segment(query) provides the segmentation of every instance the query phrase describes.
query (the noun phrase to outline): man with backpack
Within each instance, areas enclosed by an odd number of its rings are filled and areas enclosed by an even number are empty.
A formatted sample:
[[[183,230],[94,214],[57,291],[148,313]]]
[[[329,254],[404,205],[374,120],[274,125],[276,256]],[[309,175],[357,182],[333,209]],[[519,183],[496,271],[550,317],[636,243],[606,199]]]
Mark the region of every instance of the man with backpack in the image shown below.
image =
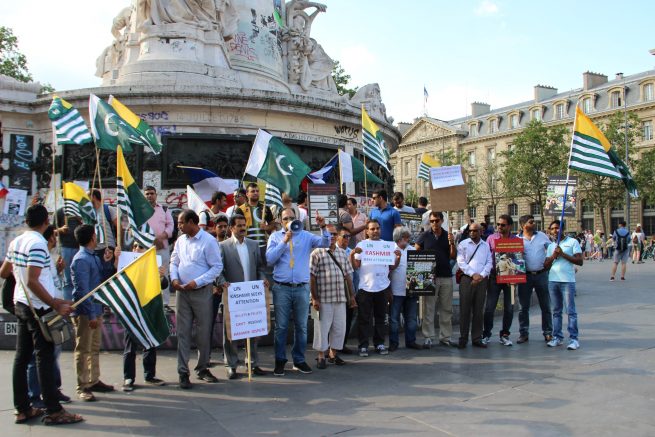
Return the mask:
[[[628,261],[630,257],[629,242],[630,233],[626,228],[626,221],[620,221],[618,229],[615,230],[612,236],[614,242],[615,248],[613,256],[613,264],[610,281],[614,281],[616,272],[619,262],[622,262],[621,273],[621,280],[625,280],[625,275]]]

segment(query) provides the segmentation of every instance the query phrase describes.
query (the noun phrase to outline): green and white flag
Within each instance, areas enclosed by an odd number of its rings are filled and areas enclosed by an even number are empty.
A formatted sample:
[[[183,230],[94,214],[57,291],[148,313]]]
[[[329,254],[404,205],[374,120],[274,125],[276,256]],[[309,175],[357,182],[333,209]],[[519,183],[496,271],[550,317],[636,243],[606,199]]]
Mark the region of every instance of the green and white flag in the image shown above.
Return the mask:
[[[136,242],[141,246],[145,248],[149,248],[154,244],[155,236],[147,222],[154,213],[154,209],[147,200],[131,175],[126,163],[120,145],[117,151],[117,202],[121,212],[127,215],[131,231]]]
[[[113,107],[93,94],[91,94],[89,100],[89,109],[91,128],[96,145],[100,149],[115,151],[120,144],[125,152],[132,152],[132,144],[143,144],[140,133],[138,132],[117,114]]]
[[[281,192],[285,192],[295,199],[299,193],[299,187],[303,179],[311,170],[305,163],[278,138],[263,130],[259,129],[252,148],[246,168],[245,173],[263,180],[278,188]]]
[[[283,204],[282,202],[280,190],[271,184],[266,182],[265,199],[265,205],[275,205],[279,208],[282,208]]]
[[[48,111],[48,115],[55,129],[58,144],[85,144],[93,141],[91,134],[78,110],[65,100],[55,95]]]

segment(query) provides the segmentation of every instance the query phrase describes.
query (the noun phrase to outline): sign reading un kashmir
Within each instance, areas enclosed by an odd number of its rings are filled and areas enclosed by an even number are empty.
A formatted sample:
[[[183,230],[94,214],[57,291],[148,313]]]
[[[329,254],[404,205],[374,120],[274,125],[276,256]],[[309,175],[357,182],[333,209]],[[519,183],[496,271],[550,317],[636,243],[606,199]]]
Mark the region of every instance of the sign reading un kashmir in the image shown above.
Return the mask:
[[[164,313],[159,272],[157,267],[156,252],[153,246],[141,256],[107,281],[99,288],[94,297],[103,304],[110,306],[120,319],[122,323],[146,349],[156,347],[165,342],[170,334],[169,326]]]
[[[395,252],[394,254],[395,243],[393,242],[381,240],[375,241],[370,241],[366,240],[362,245],[361,261],[364,265],[368,264],[379,265],[391,265],[395,264]]]
[[[227,299],[224,299],[225,311],[225,323],[228,338],[232,341],[249,338],[267,335],[269,331],[270,323],[270,314],[268,310],[270,304],[263,281],[250,281],[230,284],[227,291]]]

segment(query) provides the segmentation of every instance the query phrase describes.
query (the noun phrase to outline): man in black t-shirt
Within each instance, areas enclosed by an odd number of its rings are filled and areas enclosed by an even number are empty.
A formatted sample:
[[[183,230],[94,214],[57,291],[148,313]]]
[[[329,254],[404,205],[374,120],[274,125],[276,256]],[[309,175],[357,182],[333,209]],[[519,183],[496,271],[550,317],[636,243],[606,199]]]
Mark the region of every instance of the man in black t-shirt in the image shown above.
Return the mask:
[[[64,260],[64,276],[63,287],[64,299],[68,300],[72,300],[73,286],[70,267],[74,256],[79,251],[79,246],[75,238],[74,233],[75,229],[83,222],[77,217],[70,217],[66,220],[64,208],[59,208],[56,213],[56,217],[55,223],[59,237],[59,241],[61,249],[61,255]]]
[[[452,332],[452,300],[453,296],[452,273],[450,260],[456,258],[456,249],[453,235],[442,228],[444,217],[441,211],[431,211],[429,219],[431,229],[420,234],[415,244],[416,250],[436,250],[435,287],[435,296],[424,296],[423,301],[424,305],[422,331],[424,338],[424,348],[430,348],[436,338],[434,317],[437,304],[439,313],[439,345],[456,347],[458,345],[450,340]]]

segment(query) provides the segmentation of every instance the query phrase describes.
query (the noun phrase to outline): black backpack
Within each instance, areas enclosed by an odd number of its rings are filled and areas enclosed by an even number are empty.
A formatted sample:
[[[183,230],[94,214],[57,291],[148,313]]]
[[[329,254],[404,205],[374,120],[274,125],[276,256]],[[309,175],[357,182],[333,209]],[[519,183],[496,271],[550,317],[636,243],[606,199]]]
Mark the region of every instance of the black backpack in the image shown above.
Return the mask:
[[[616,234],[617,236],[616,247],[616,251],[621,252],[628,250],[629,246],[629,244],[628,239],[629,235],[626,231],[626,233],[624,236],[620,235],[617,230]]]

